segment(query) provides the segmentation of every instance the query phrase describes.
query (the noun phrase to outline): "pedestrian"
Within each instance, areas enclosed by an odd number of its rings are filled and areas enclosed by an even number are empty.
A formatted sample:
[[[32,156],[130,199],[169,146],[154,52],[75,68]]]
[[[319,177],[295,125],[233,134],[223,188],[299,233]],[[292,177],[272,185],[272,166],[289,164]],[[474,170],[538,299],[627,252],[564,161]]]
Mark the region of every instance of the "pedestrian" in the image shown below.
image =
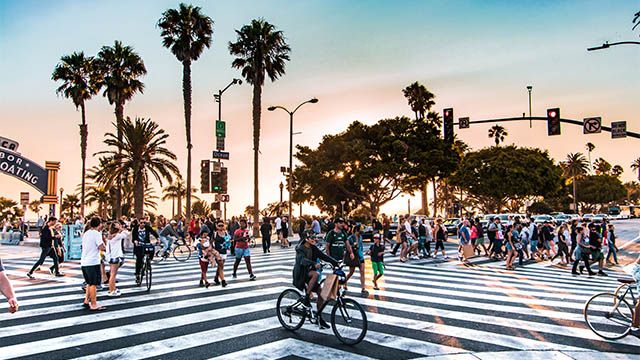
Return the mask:
[[[290,229],[290,225],[289,218],[285,216],[282,220],[281,226],[282,234],[282,247],[287,249],[290,245],[289,244],[288,236],[289,238]]]
[[[347,254],[345,254],[345,262],[349,267],[349,272],[346,277],[347,283],[357,268],[359,269],[360,282],[361,288],[361,294],[364,298],[369,295],[365,287],[365,271],[364,247],[361,232],[361,225],[357,224],[352,227],[351,234],[347,239]],[[344,288],[347,291],[347,284],[345,281]]]
[[[384,245],[386,242],[390,242],[391,238],[390,229],[391,224],[391,220],[389,218],[386,214],[382,214],[382,230],[383,232],[382,237],[382,241]]]
[[[487,232],[489,234],[489,238],[492,239],[491,252],[491,258],[495,259],[502,258],[502,235],[500,219],[498,217],[494,217],[488,227]]]
[[[209,235],[206,230],[200,234],[199,240],[196,245],[196,249],[198,253],[199,264],[201,275],[199,282],[199,287],[204,287],[209,288],[210,284],[208,281],[207,276],[208,268],[210,263],[210,259],[209,252],[211,245],[210,246]]]
[[[262,239],[262,245],[264,254],[270,253],[271,241],[271,237],[272,227],[270,222],[268,218],[264,217],[262,223],[260,227],[260,231]]]
[[[214,285],[221,285],[222,287],[226,287],[227,283],[225,279],[224,271],[224,267],[227,255],[228,250],[231,245],[231,238],[230,234],[226,230],[224,221],[219,220],[216,224],[216,230],[213,236],[213,247],[217,254],[215,260],[217,264],[217,268],[216,273],[214,280]]]
[[[341,218],[334,219],[334,228],[327,232],[325,236],[326,251],[329,256],[334,259],[343,259],[345,253],[347,238],[347,234],[343,230],[344,225],[345,221]]]
[[[315,235],[319,235],[321,232],[321,226],[317,216],[313,216],[313,220],[311,226],[311,228],[313,232]]]
[[[10,281],[6,275],[4,267],[0,258],[0,291],[5,297],[9,306],[9,313],[16,313],[19,309],[19,304],[14,292],[13,287]]]
[[[569,252],[570,238],[570,234],[567,225],[563,223],[559,228],[557,232],[558,241],[557,242],[558,246],[558,250],[556,254],[552,257],[552,261],[559,256],[561,260],[560,263],[562,265],[567,265],[570,261]]]
[[[464,247],[471,244],[471,236],[469,226],[469,221],[465,218],[461,223],[462,225],[458,232],[459,236],[458,256],[458,260],[464,262],[468,261],[464,254]]]
[[[437,258],[438,249],[440,250],[444,259],[449,259],[445,251],[444,242],[446,239],[447,231],[443,224],[443,218],[438,218],[434,227],[433,233],[434,233],[433,237],[435,238],[436,242],[434,252],[432,256],[433,258]]]
[[[40,243],[41,253],[39,258],[33,266],[30,271],[26,274],[29,279],[35,279],[33,272],[42,265],[47,257],[51,257],[53,261],[53,265],[50,269],[51,274],[57,277],[65,276],[59,272],[58,263],[58,257],[54,247],[54,238],[53,229],[57,221],[56,217],[50,217],[42,228],[40,234]]]
[[[82,251],[80,264],[84,280],[86,284],[83,306],[93,311],[101,311],[107,308],[97,303],[97,294],[96,296],[97,286],[101,284],[100,255],[100,251],[105,251],[105,246],[103,241],[102,228],[102,220],[98,217],[92,217],[89,223],[89,229],[82,235]]]
[[[569,252],[571,262],[575,261],[574,260],[574,253],[577,246],[577,242],[576,240],[577,236],[576,229],[578,225],[578,220],[574,218],[571,222],[570,229],[570,234],[571,244]]]
[[[585,266],[588,271],[588,275],[592,276],[597,274],[591,270],[589,263],[589,258],[591,251],[592,246],[590,244],[589,237],[584,233],[584,229],[579,225],[576,229],[576,237],[577,245],[574,256],[574,261],[572,269],[572,275],[580,275]],[[578,266],[581,259],[585,265],[580,267],[580,273],[577,272]]]
[[[589,232],[589,244],[591,247],[591,257],[593,263],[598,262],[599,269],[597,273],[598,276],[609,276],[603,271],[604,267],[604,256],[602,252],[602,236],[598,233],[594,224],[590,223],[588,226]],[[584,268],[580,267],[581,274]]]
[[[58,266],[61,270],[62,264],[65,260],[65,248],[63,243],[62,228],[62,224],[58,222],[53,229],[54,243],[54,250],[58,258]],[[53,273],[54,271],[54,266],[50,266],[50,272]]]
[[[302,239],[304,233],[307,227],[307,221],[302,217],[300,217],[298,224],[298,234],[300,239]]]
[[[516,256],[515,249],[514,239],[512,229],[513,231],[513,225],[507,225],[505,233],[505,241],[504,243],[507,253],[505,264],[506,270],[514,270],[513,266],[513,262]]]
[[[106,249],[107,256],[110,269],[108,279],[109,289],[108,296],[115,297],[120,296],[121,294],[120,290],[116,288],[117,273],[119,269],[124,263],[125,258],[124,255],[123,246],[124,240],[130,235],[127,231],[123,229],[121,224],[116,221],[110,225]]]
[[[520,238],[520,242],[522,245],[522,250],[523,258],[527,259],[527,260],[531,259],[530,250],[530,237],[529,228],[530,230],[529,224],[525,223],[524,223],[519,227],[521,228],[519,236]]]
[[[523,266],[524,254],[524,250],[523,250],[526,246],[523,244],[521,234],[523,227],[519,217],[515,217],[514,226],[512,232],[512,240],[517,257],[518,255],[519,266]]]
[[[233,267],[233,272],[232,277],[237,279],[237,269],[243,257],[249,274],[249,279],[252,281],[256,280],[256,277],[253,273],[250,260],[249,237],[247,227],[247,222],[243,218],[240,222],[240,228],[234,232],[233,237],[235,244],[235,261]]]
[[[150,236],[153,235],[156,239],[160,238],[158,234],[151,226],[148,221],[148,218],[144,218],[137,221],[132,227],[132,239],[134,246],[134,254],[136,258],[135,269],[136,284],[140,287],[142,280],[142,274],[141,274],[145,253],[145,249],[151,247]],[[153,258],[153,250],[147,254]]]
[[[535,220],[532,216],[530,219],[529,231],[530,239],[530,251],[531,249],[530,259],[535,260],[536,256],[539,256],[538,249],[538,244],[540,237],[537,224],[536,225]]]
[[[373,280],[374,290],[379,290],[378,284],[378,280],[384,275],[384,263],[383,259],[385,250],[384,244],[381,244],[381,238],[379,233],[375,233],[373,236],[374,244],[372,244],[366,254],[371,256],[371,263],[374,275]]]
[[[282,232],[282,219],[280,215],[277,215],[274,221],[277,238],[277,242],[281,244],[281,247],[283,247]]]
[[[430,234],[430,229],[426,223],[426,219],[421,219],[418,228],[418,247],[420,254],[420,258],[430,257],[430,244],[427,240],[427,234]]]
[[[611,262],[609,260],[612,255],[616,265],[619,265],[618,261],[617,256],[618,249],[615,243],[616,239],[615,230],[615,228],[613,224],[609,224],[608,227],[607,240],[607,244],[609,249],[609,253],[607,255],[606,260],[607,264]]]

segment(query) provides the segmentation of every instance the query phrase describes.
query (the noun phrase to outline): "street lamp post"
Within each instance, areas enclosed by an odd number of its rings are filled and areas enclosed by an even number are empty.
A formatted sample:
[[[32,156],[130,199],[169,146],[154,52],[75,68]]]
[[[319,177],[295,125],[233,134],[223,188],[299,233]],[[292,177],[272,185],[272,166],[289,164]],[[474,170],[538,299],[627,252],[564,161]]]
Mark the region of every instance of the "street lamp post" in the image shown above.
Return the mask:
[[[230,83],[223,89],[218,91],[218,94],[214,94],[214,98],[215,100],[218,104],[218,120],[222,121],[221,116],[221,102],[222,94],[231,86],[235,84],[241,85],[242,84],[242,80],[234,78],[231,83]]]
[[[599,46],[588,48],[587,47],[587,51],[594,51],[599,50],[606,49],[612,46],[621,45],[640,45],[640,42],[636,41],[623,41],[619,42],[616,42],[612,43],[606,42]]]
[[[410,215],[411,215],[411,199],[409,196],[408,201],[407,214]]]
[[[292,192],[292,180],[293,164],[292,166],[293,158],[293,121],[295,112],[301,107],[305,104],[310,103],[314,104],[318,102],[318,98],[313,98],[300,104],[292,111],[290,111],[284,107],[278,105],[269,107],[268,110],[273,111],[277,109],[281,109],[287,112],[290,116],[290,129],[289,160],[289,167],[288,190],[289,195],[288,204],[288,211],[291,220],[292,214],[292,198],[291,200]]]
[[[530,85],[526,87],[528,91],[529,107],[529,114],[530,128],[532,128],[532,104],[531,100],[532,86]]]
[[[60,193],[60,202],[59,217],[62,218],[62,210],[63,196],[64,190],[62,187],[59,189]],[[54,211],[55,213],[55,210]]]
[[[280,198],[279,207],[280,207],[283,201],[283,191],[284,185],[281,181],[279,185],[280,194]]]
[[[344,208],[345,202],[343,199],[341,202],[341,215],[344,219]]]

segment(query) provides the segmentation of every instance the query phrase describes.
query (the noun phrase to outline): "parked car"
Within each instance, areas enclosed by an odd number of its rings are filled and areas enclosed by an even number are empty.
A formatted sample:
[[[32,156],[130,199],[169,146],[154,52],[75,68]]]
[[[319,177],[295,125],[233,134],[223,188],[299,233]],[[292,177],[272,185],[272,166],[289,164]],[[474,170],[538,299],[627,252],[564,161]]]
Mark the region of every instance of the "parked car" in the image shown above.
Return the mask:
[[[450,218],[445,220],[443,224],[446,229],[448,234],[451,235],[456,235],[458,230],[458,226],[461,222],[461,219],[457,218]]]
[[[549,215],[536,215],[538,216],[534,216],[534,223],[537,224],[541,224],[545,222],[550,222],[555,224],[556,222],[556,221],[553,216]]]
[[[582,221],[586,222],[590,222],[594,216],[594,214],[590,214],[592,213],[588,214],[583,214],[582,219]]]
[[[602,220],[608,219],[608,218],[607,214],[597,214],[591,218],[591,222],[594,223],[601,223],[604,221]]]
[[[365,240],[373,240],[374,231],[373,226],[364,226],[363,230],[361,231],[361,235],[364,241]]]
[[[558,223],[558,224],[566,222],[570,222],[572,219],[571,215],[565,214],[557,214],[559,215],[555,216],[556,223]]]

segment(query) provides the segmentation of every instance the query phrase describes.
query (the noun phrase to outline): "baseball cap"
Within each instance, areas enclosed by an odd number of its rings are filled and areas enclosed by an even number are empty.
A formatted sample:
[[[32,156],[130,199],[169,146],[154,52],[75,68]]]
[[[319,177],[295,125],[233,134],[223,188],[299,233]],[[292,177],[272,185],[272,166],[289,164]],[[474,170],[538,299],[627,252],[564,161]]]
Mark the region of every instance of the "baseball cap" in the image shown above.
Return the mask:
[[[342,223],[346,222],[345,221],[343,218],[339,217],[337,218],[336,218],[334,222],[339,223],[341,222]]]
[[[372,236],[375,238],[380,238],[381,237],[379,233],[378,235],[377,233]]]

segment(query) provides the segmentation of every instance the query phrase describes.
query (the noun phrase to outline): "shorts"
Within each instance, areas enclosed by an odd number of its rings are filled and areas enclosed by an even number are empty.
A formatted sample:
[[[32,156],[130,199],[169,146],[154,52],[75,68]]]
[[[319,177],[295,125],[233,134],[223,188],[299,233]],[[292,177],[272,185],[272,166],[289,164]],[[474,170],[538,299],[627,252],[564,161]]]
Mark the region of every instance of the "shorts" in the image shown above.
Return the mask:
[[[537,250],[537,248],[538,240],[531,240],[530,242],[531,246],[531,248],[530,246],[532,252],[538,251]]]
[[[478,237],[476,240],[476,244],[479,245],[484,245],[484,241],[485,241],[484,237]]]
[[[598,250],[592,250],[591,256],[593,261],[598,261],[604,259],[604,256],[602,252]]]
[[[438,240],[437,239],[435,247],[435,251],[439,250],[437,249],[445,250],[443,242],[444,241]]]
[[[513,248],[509,242],[508,241],[505,245],[506,250],[509,251],[513,250]]]
[[[243,257],[249,257],[250,255],[250,249],[248,248],[245,249],[241,248],[235,248],[235,255],[236,259],[240,259]]]
[[[81,267],[84,280],[87,285],[91,286],[95,286],[100,285],[101,281],[101,274],[100,265],[92,265],[90,266],[83,266]]]
[[[277,235],[281,235],[282,234],[282,230],[281,229],[277,229],[276,232]]]
[[[384,269],[385,267],[383,262],[371,262],[374,275],[383,275],[384,273]]]
[[[110,258],[108,263],[111,264],[119,264],[119,266],[122,266],[124,264],[125,258],[123,257],[118,257],[114,258]]]

